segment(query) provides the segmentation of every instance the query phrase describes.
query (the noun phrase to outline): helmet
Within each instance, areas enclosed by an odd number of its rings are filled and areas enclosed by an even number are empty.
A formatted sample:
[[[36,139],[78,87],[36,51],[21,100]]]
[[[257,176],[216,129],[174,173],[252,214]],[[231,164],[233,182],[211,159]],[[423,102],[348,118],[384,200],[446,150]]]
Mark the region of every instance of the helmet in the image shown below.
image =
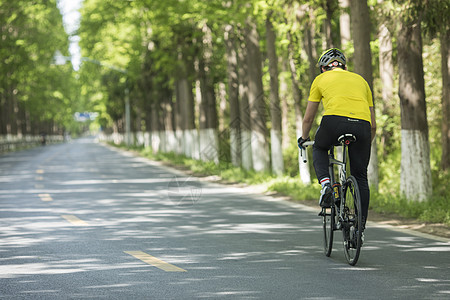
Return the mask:
[[[318,65],[321,72],[323,72],[321,67],[328,67],[332,62],[336,61],[339,63],[336,66],[342,67],[346,65],[346,60],[345,56],[340,49],[336,48],[331,48],[324,52],[321,56],[318,61]]]

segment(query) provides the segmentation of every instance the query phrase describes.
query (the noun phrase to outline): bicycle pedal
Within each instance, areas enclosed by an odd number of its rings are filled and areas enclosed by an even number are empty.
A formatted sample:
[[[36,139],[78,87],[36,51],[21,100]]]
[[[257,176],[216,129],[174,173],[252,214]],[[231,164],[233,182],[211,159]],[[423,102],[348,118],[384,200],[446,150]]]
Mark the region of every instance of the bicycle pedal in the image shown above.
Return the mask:
[[[326,213],[322,210],[323,211],[319,212],[318,216],[322,216],[322,217],[326,215]]]

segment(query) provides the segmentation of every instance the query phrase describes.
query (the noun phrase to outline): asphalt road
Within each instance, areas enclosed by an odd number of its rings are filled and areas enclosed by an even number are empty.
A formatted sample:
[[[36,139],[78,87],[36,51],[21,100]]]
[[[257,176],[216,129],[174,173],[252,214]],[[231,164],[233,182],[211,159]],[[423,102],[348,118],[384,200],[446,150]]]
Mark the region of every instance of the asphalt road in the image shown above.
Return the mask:
[[[450,299],[450,241],[386,228],[369,222],[361,257],[355,268],[346,263],[342,249],[340,232],[336,233],[333,253],[329,259],[323,255],[321,222],[316,210],[239,188],[200,181],[142,158],[98,144],[92,139],[80,139],[69,143],[0,155],[0,299],[79,299],[83,298],[130,299],[420,299]]]

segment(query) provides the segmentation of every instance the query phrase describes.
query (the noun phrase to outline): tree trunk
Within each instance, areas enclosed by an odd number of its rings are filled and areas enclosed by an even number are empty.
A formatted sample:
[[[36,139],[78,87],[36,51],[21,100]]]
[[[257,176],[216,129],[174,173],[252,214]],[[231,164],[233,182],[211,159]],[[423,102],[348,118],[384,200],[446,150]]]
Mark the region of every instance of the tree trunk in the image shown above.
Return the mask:
[[[164,148],[166,152],[175,152],[177,143],[174,128],[175,128],[174,119],[174,112],[175,114],[174,104],[172,99],[173,95],[170,89],[166,87],[164,87],[162,92],[163,96],[162,103],[162,108],[164,119],[163,121],[164,125],[165,144]]]
[[[210,29],[205,24],[202,30],[203,32],[202,44],[198,59],[198,70],[201,94],[200,100],[199,127],[199,136],[200,158],[205,161],[213,161],[218,164],[219,160],[219,153],[217,131],[217,118],[216,103],[213,78],[210,72],[211,68],[212,46],[212,37]]]
[[[187,76],[181,79],[182,101],[181,101],[185,124],[184,137],[185,143],[185,156],[193,158],[198,158],[198,155],[196,153],[197,147],[196,143],[197,143],[195,131],[195,124],[194,103],[194,99],[192,89],[192,83]]]
[[[300,88],[300,84],[296,77],[297,73],[296,67],[294,59],[294,50],[293,44],[292,37],[290,33],[288,33],[289,44],[288,51],[289,51],[287,64],[291,75],[292,89],[293,90],[294,106],[296,117],[296,136],[299,137],[302,135],[302,131],[303,113],[301,107],[302,98],[302,93]],[[302,182],[307,185],[311,183],[311,178],[309,166],[302,161],[299,151],[298,155],[299,171],[299,175]]]
[[[232,24],[225,27],[225,32],[224,37],[226,49],[227,57],[228,92],[229,105],[230,109],[230,143],[231,161],[234,166],[241,166],[241,140],[240,125],[239,100],[239,90],[238,67],[238,60],[236,48],[236,38]]]
[[[24,112],[22,102],[17,101],[16,104],[15,108],[17,127],[17,135],[22,138],[25,133],[24,126],[25,122],[23,121],[25,120],[24,116]]]
[[[382,86],[382,106],[383,115],[393,117],[394,107],[396,103],[393,98],[394,84],[394,67],[392,54],[393,50],[391,34],[385,24],[380,25],[378,36],[379,38],[379,69]],[[382,127],[380,139],[380,146],[384,152],[383,157],[389,153],[386,152],[388,148],[387,145],[390,144],[390,140],[392,135],[392,131]]]
[[[371,26],[370,21],[369,10],[366,0],[350,0],[351,17],[352,15],[351,24],[352,32],[354,43],[354,60],[355,72],[361,75],[367,82],[373,94],[373,75],[370,42],[370,30]],[[368,179],[370,186],[377,190],[379,184],[377,150],[376,139],[374,139],[371,146],[371,156],[368,168]]]
[[[228,106],[226,89],[223,82],[219,82],[217,86],[218,104],[219,112],[218,110],[219,122],[219,131],[221,132],[225,132],[227,127],[226,122],[229,118]]]
[[[16,133],[16,120],[14,110],[15,103],[16,101],[15,99],[16,97],[13,92],[14,88],[10,88],[9,91],[7,88],[6,109],[6,134],[9,135],[15,135]]]
[[[332,21],[333,15],[336,10],[337,6],[336,2],[338,1],[336,0],[325,0],[324,7],[326,14],[326,18],[324,21],[324,28],[325,46],[327,49],[335,47],[335,43],[333,40],[333,34]]]
[[[442,147],[441,168],[444,170],[448,170],[450,167],[450,31],[443,31],[440,36],[441,50],[441,58],[442,80]]]
[[[205,75],[204,86],[202,89],[202,98],[206,99],[205,105],[204,107],[206,115],[206,128],[213,129],[217,129],[218,119],[217,115],[216,102],[216,96],[214,88],[214,80],[213,76],[211,72],[213,63],[212,58],[213,54],[212,35],[211,29],[205,23],[202,29],[203,35],[203,43],[202,45],[203,55],[200,60],[203,61],[203,71]]]
[[[6,113],[5,109],[6,103],[4,95],[4,91],[0,91],[0,136],[4,135],[4,134],[6,131],[6,126],[5,122],[6,118]]]
[[[175,110],[175,133],[177,142],[176,151],[177,154],[181,154],[185,153],[185,144],[184,137],[183,133],[185,129],[185,122],[184,118],[185,118],[184,114],[182,112],[183,108],[182,103],[183,100],[181,95],[182,93],[181,83],[181,79],[179,79],[175,82],[176,100],[174,104]]]
[[[242,165],[244,169],[249,170],[253,168],[253,164],[251,142],[251,134],[250,115],[249,102],[248,73],[248,69],[247,58],[248,54],[247,48],[245,45],[245,41],[241,41],[241,45],[238,50],[240,50],[238,54],[239,62],[238,76],[239,82],[239,99],[241,100],[240,111],[240,123],[241,143]]]
[[[188,157],[197,158],[197,152],[198,148],[197,143],[197,137],[195,131],[194,98],[192,88],[192,83],[189,77],[191,66],[187,65],[191,63],[188,62],[181,51],[178,53],[179,69],[178,90],[177,94],[178,98],[177,100],[182,118],[183,123],[182,126],[183,146],[184,154]]]
[[[250,112],[251,138],[251,143],[253,162],[253,167],[255,171],[270,171],[270,156],[267,138],[267,131],[265,113],[266,115],[266,107],[264,99],[264,93],[262,81],[262,60],[259,45],[259,35],[257,31],[256,24],[251,18],[247,18],[246,26],[246,44],[248,51],[247,59],[248,69],[249,104]]]
[[[156,99],[153,99],[151,106],[151,125],[152,129],[151,136],[151,144],[153,153],[159,153],[161,148],[161,140],[160,133],[161,131],[159,119],[159,108],[158,110],[159,103],[157,103]]]
[[[278,59],[276,51],[276,38],[270,18],[270,13],[266,20],[266,31],[267,53],[269,61],[270,87],[270,108],[272,125],[271,134],[271,147],[272,171],[277,175],[282,175],[284,171],[283,150],[282,152],[281,115],[279,93],[279,85]]]
[[[350,0],[339,0],[339,5],[341,9],[341,12],[339,20],[340,20],[340,29],[341,47],[344,51],[345,52],[348,48],[349,49],[351,41],[351,27],[349,11],[350,4]]]
[[[304,35],[304,48],[306,53],[308,57],[309,65],[309,72],[310,82],[312,83],[317,73],[317,66],[316,68],[317,60],[317,54],[315,42],[314,38],[315,30],[315,17],[314,10],[309,7],[309,17],[308,21],[305,25],[304,30],[305,34]]]
[[[288,96],[291,92],[289,88],[287,80],[289,79],[285,76],[280,76],[280,86],[281,108],[281,112],[282,134],[282,148],[287,149],[291,143],[291,138],[289,133],[290,131],[289,124],[289,105],[288,100],[289,96]],[[282,55],[280,59],[281,64],[283,73],[289,74],[286,65],[285,60]]]
[[[371,59],[370,38],[370,29],[371,25],[370,20],[369,11],[366,0],[351,0],[351,25],[355,51],[354,56],[354,65],[355,72],[361,75],[368,83],[371,89],[373,88],[372,61]]]
[[[432,188],[428,131],[424,84],[424,77],[422,55],[422,44],[420,20],[406,24],[402,24],[398,34],[398,55],[399,77],[399,94],[401,109],[401,133],[402,139],[401,144],[402,152],[401,161],[400,190],[409,200],[420,201],[427,199],[432,193]]]
[[[31,135],[32,133],[32,129],[31,124],[30,115],[29,111],[25,109],[25,129],[26,127],[25,131],[27,135]],[[1,135],[1,131],[0,133]]]
[[[207,107],[208,103],[207,96],[208,98],[207,87],[207,81],[206,77],[207,77],[205,70],[205,63],[201,53],[196,61],[196,69],[198,81],[197,79],[196,84],[196,103],[199,109],[198,112],[198,118],[199,130],[202,130],[208,128],[208,114]]]
[[[151,82],[150,76],[146,76],[144,75],[139,82],[139,87],[142,92],[141,99],[142,107],[142,111],[141,113],[144,119],[145,124],[144,143],[145,148],[151,148],[152,125],[152,121],[151,110],[152,112],[151,103],[152,99],[151,98],[152,80]]]

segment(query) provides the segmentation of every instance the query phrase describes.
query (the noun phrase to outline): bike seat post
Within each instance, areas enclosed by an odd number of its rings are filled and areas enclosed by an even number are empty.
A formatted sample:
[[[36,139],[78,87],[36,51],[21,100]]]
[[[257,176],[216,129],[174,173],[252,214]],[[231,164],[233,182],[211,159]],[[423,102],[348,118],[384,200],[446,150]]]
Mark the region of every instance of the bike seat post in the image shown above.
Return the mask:
[[[345,166],[347,163],[347,158],[348,146],[352,143],[356,141],[356,136],[350,133],[348,133],[340,136],[339,135],[338,141],[343,147],[343,158],[342,160]]]

